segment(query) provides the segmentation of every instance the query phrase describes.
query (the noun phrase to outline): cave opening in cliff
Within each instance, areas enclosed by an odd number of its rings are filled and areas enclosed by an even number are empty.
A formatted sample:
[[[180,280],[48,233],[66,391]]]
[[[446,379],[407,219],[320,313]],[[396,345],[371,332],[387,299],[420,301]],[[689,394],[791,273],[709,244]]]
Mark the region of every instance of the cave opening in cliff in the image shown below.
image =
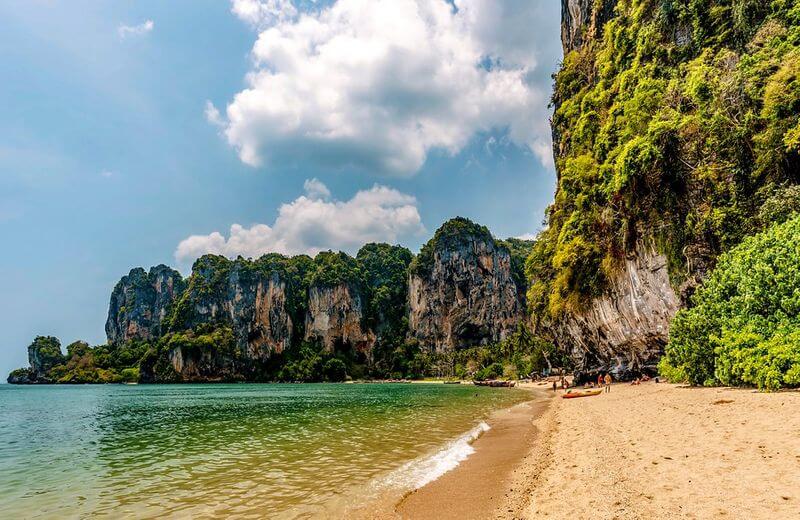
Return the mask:
[[[357,348],[350,342],[339,338],[334,342],[333,349],[334,356],[344,361],[347,368],[347,375],[354,379],[360,379],[364,377],[367,372],[368,359],[365,353]]]

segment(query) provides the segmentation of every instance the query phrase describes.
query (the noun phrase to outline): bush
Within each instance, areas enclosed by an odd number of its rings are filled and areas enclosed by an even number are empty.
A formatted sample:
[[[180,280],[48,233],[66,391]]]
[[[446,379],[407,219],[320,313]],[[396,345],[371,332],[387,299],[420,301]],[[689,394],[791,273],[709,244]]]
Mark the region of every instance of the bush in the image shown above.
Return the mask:
[[[332,382],[343,382],[346,378],[346,367],[344,362],[337,358],[331,358],[323,365],[323,372],[327,381]]]
[[[504,367],[500,362],[495,362],[485,367],[477,372],[475,376],[475,379],[480,381],[485,380],[496,379],[501,376],[504,372]]]
[[[140,378],[140,369],[137,367],[133,368],[128,368],[121,370],[120,374],[122,381],[127,382],[138,382]]]
[[[766,231],[751,237],[719,259],[718,265],[704,284],[692,297],[692,306],[678,312],[670,327],[670,341],[661,364],[662,374],[670,380],[679,375],[695,385],[752,385],[769,390],[800,385],[800,259],[800,215],[782,224],[776,224]]]

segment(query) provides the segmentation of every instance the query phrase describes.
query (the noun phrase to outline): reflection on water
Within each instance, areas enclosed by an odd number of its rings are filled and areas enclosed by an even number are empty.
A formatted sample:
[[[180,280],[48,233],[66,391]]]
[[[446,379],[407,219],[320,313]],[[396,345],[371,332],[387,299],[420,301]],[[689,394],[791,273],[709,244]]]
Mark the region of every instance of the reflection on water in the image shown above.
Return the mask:
[[[0,387],[0,518],[196,516],[200,517],[303,517],[323,514],[332,502],[362,493],[366,484],[470,429],[492,409],[524,400],[522,391],[451,385],[363,385],[225,385]]]

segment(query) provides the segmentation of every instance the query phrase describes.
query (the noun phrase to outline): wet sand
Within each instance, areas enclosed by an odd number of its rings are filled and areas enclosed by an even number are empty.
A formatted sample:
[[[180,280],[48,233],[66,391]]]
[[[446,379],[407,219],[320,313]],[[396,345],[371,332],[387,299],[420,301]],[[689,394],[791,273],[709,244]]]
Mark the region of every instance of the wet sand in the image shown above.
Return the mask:
[[[533,400],[493,414],[488,421],[491,428],[473,443],[474,453],[457,467],[433,482],[407,495],[396,505],[395,512],[398,518],[411,519],[436,519],[494,518],[497,510],[505,505],[509,491],[508,484],[512,472],[535,442],[538,431],[534,421],[547,406],[550,397],[542,392],[536,392]]]

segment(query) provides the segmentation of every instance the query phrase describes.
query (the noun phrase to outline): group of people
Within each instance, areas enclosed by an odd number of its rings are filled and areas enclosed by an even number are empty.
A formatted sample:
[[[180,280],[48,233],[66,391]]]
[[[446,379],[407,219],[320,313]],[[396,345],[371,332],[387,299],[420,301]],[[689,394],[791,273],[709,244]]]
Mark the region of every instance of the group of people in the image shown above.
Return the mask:
[[[605,392],[610,392],[610,388],[613,381],[612,377],[609,372],[604,375],[602,373],[598,374],[596,387],[603,388]],[[558,383],[554,380],[552,384],[553,392],[556,392],[559,386],[566,391],[569,386],[565,377],[562,375]],[[595,388],[595,382],[588,382],[584,384],[584,388]]]
[[[613,379],[610,373],[599,373],[596,382],[587,382],[584,384],[584,388],[603,388],[606,393],[610,392],[610,390]],[[559,387],[566,391],[568,389],[569,385],[563,374],[558,382],[554,380],[552,384],[553,392],[556,392]],[[640,378],[635,379],[629,384],[634,385],[639,385],[644,382],[652,380],[649,376],[645,375]],[[655,383],[659,383],[659,377],[652,378]]]
[[[597,388],[603,387],[606,393],[610,392],[611,385],[613,381],[612,377],[610,373],[606,373],[604,377],[602,373],[599,373],[597,379]]]
[[[554,380],[552,384],[553,392],[556,392],[559,386],[564,390],[565,390],[565,392],[568,387],[569,386],[565,376],[562,375],[559,380],[558,383]]]

